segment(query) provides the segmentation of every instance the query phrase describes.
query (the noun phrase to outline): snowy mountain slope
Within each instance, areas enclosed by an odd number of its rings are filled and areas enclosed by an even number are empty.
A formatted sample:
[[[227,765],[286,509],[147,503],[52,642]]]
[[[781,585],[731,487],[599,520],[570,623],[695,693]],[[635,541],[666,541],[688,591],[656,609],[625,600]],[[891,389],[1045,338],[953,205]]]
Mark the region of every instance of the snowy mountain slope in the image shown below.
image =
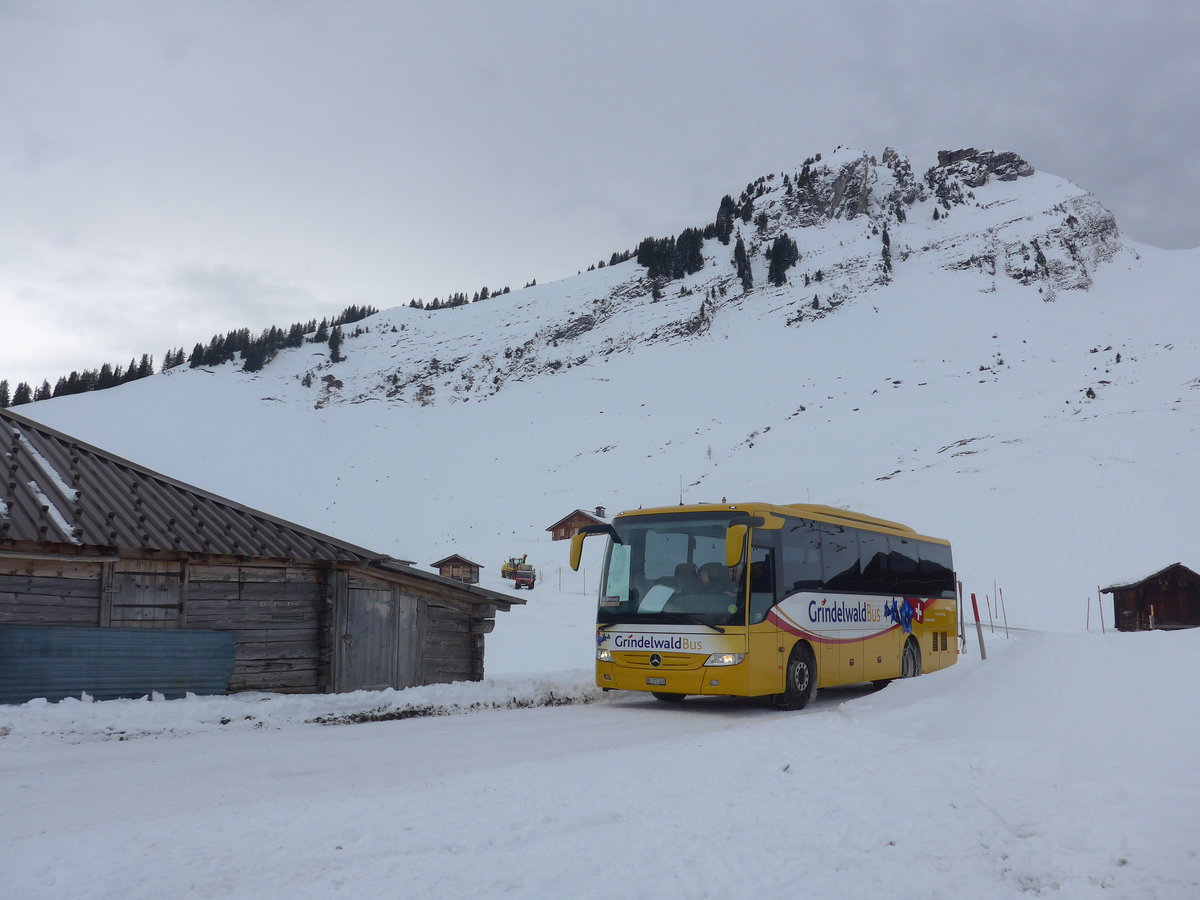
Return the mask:
[[[423,563],[456,551],[493,568],[508,554],[524,552],[566,591],[583,591],[579,577],[560,574],[566,551],[547,540],[544,528],[575,507],[621,508],[729,498],[825,502],[857,508],[952,539],[965,589],[985,594],[1002,585],[1011,619],[1024,624],[1078,628],[1095,587],[1179,560],[1196,562],[1191,520],[1200,492],[1190,473],[1200,426],[1200,374],[1192,293],[1200,256],[1122,243],[1111,217],[1090,193],[1004,154],[950,155],[918,179],[902,156],[843,151],[747,187],[737,202],[753,201],[748,221],[735,219],[730,244],[705,240],[703,268],[678,278],[652,280],[634,260],[462,307],[431,312],[399,307],[364,320],[335,365],[322,344],[284,352],[254,376],[230,364],[210,369],[179,369],[108,391],[25,406],[20,411],[153,468],[357,543]],[[767,284],[766,248],[783,232],[796,241],[800,258],[781,287]],[[746,245],[755,287],[744,291],[731,255],[739,235]]]

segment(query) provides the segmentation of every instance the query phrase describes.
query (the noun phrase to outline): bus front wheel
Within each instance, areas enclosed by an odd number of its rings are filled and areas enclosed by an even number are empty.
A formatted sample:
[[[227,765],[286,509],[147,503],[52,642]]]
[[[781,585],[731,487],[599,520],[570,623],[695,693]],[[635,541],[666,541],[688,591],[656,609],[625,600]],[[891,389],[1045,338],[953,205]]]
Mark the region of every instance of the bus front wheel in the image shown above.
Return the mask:
[[[817,686],[817,672],[815,659],[811,649],[806,643],[800,642],[794,646],[789,657],[785,673],[786,683],[784,693],[775,695],[773,701],[777,708],[787,710],[798,710],[803,708],[815,697]]]
[[[902,669],[901,678],[907,678],[914,677],[921,674],[921,656],[919,648],[914,640],[909,640],[905,645],[902,657]]]

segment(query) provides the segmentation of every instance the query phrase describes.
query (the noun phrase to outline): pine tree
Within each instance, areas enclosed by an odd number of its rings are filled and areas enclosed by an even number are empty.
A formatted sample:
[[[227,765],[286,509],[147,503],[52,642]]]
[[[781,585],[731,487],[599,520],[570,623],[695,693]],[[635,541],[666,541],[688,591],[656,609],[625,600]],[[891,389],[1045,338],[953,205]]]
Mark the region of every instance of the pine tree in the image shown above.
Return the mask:
[[[731,196],[725,194],[720,203],[715,222],[716,237],[723,243],[728,246],[732,232],[734,219],[738,216],[738,207]]]
[[[104,363],[99,371],[96,383],[96,389],[102,390],[110,388],[119,383],[119,368],[115,371],[110,364]]]
[[[798,261],[799,257],[798,247],[788,234],[784,233],[779,236],[767,253],[770,262],[768,276],[771,283],[777,286],[781,286],[787,282],[786,271]]]
[[[256,372],[261,370],[265,364],[267,359],[267,350],[265,342],[261,341],[254,341],[250,346],[245,353],[243,357],[243,371],[250,373]]]
[[[733,261],[735,265],[737,274],[741,282],[743,289],[748,291],[753,285],[752,275],[749,261],[742,236],[739,235],[735,247]]]
[[[345,358],[341,353],[341,348],[343,341],[343,335],[340,326],[335,326],[332,330],[329,337],[328,342],[330,350],[330,361],[334,363],[343,361]]]
[[[11,406],[17,406],[26,404],[32,401],[32,392],[28,383],[22,381],[17,386],[13,395]]]
[[[7,380],[0,380],[0,409],[7,408],[10,406],[11,402],[9,383]]]

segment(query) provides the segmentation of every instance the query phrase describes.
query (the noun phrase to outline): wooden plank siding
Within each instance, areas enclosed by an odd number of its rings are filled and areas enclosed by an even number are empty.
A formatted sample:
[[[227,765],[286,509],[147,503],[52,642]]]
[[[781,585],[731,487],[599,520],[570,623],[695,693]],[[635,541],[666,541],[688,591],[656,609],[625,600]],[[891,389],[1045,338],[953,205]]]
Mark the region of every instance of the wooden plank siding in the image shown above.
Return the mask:
[[[482,655],[477,661],[471,626],[471,615],[443,607],[429,606],[424,647],[426,670],[431,682],[462,680],[477,680],[482,678]]]
[[[39,553],[22,559],[11,552],[0,559],[0,623],[154,629],[198,629],[236,632],[235,664],[229,691],[318,692],[387,685],[402,687],[459,680],[480,680],[484,673],[484,636],[493,629],[496,605],[460,594],[452,586],[392,570],[376,570],[330,561],[296,561],[199,557],[187,554],[122,555],[85,560]],[[375,616],[377,633],[362,651],[374,655],[357,660],[359,674],[370,679],[360,686],[348,683],[357,651],[347,630],[352,596],[361,615]]]
[[[34,559],[26,560],[0,559],[0,623],[16,624],[97,626],[100,622],[101,563]]]
[[[324,576],[320,567],[253,564],[209,564],[193,562],[188,566],[187,627],[237,631],[234,673],[230,681],[230,690],[263,690],[293,692],[315,692],[328,688],[328,636],[323,632],[326,618],[322,613]]]

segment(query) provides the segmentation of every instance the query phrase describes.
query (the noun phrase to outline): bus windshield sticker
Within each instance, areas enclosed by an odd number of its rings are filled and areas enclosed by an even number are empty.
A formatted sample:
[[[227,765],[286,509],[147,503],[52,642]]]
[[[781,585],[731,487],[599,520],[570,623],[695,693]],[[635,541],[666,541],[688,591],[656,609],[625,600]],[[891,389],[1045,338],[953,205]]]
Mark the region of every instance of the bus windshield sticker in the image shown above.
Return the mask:
[[[662,611],[667,601],[674,593],[673,589],[664,585],[654,585],[646,594],[638,608],[638,613],[656,613]]]
[[[629,573],[631,548],[627,545],[612,543],[606,575],[604,597],[616,597],[621,601],[627,600],[629,596]]]

